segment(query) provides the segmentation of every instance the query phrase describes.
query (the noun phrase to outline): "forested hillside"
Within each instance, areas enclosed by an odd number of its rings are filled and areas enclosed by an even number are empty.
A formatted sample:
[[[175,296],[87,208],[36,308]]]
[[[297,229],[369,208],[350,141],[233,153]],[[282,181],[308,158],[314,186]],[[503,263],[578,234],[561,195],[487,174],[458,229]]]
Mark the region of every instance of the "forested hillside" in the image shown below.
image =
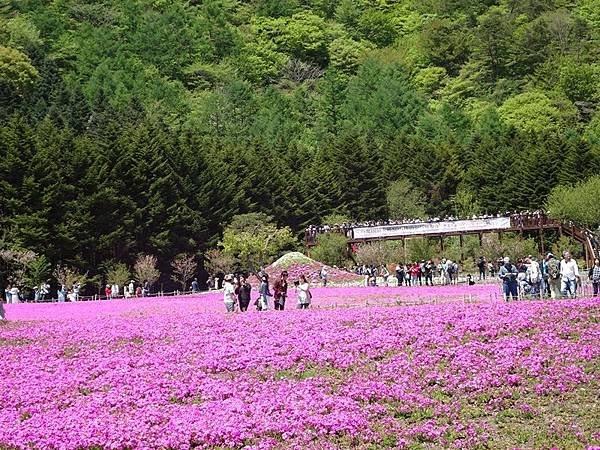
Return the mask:
[[[265,212],[297,232],[329,213],[345,213],[359,220],[387,217],[386,192],[391,182],[406,179],[426,203],[429,215],[461,214],[461,205],[472,211],[488,212],[541,207],[553,186],[577,182],[600,171],[600,0],[396,0],[244,0],[181,1],[177,0],[0,0],[0,241],[47,255],[52,263],[64,262],[88,270],[112,258],[130,263],[142,250],[167,261],[180,252],[198,252],[215,245],[223,226],[237,213]]]

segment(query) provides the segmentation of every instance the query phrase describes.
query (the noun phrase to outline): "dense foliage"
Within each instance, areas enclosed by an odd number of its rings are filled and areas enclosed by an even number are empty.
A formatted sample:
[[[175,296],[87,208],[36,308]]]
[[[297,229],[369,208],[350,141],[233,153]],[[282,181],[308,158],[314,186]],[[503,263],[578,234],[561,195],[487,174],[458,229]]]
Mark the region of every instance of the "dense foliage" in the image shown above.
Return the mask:
[[[0,0],[0,238],[6,247],[21,247],[46,256],[51,264],[66,264],[93,273],[106,261],[133,263],[138,253],[157,255],[161,272],[167,273],[176,254],[201,252],[216,245],[224,226],[236,213],[265,212],[296,232],[327,214],[340,213],[362,220],[388,217],[388,186],[400,180],[420,198],[427,214],[443,215],[472,204],[481,212],[540,207],[553,186],[580,181],[600,171],[600,115],[595,108],[600,96],[600,4],[598,0],[558,1],[476,1],[256,0],[161,1]]]
[[[600,227],[600,176],[594,176],[584,182],[580,183],[573,187],[558,186],[550,194],[548,201],[548,206],[550,214],[562,220],[574,220],[591,228],[596,228]]]

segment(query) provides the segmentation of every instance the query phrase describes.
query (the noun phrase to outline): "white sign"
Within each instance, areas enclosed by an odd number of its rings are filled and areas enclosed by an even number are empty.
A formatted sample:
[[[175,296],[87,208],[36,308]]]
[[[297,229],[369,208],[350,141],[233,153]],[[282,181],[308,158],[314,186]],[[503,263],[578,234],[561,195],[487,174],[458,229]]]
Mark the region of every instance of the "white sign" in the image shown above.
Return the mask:
[[[361,227],[353,229],[353,235],[354,239],[367,239],[393,237],[401,237],[423,235],[439,235],[448,233],[467,232],[473,232],[497,230],[509,229],[511,227],[510,222],[510,218],[506,217],[498,218],[463,220],[436,222],[392,225],[371,227]]]

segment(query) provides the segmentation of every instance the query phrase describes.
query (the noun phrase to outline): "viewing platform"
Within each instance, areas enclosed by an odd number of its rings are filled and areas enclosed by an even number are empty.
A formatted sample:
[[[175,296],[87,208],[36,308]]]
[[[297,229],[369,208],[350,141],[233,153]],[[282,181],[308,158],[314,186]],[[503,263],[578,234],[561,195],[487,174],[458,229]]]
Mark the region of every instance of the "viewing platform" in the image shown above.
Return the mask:
[[[497,233],[501,239],[503,233],[509,232],[522,234],[526,232],[537,231],[541,253],[545,255],[544,240],[544,232],[548,230],[555,231],[561,236],[565,235],[571,237],[583,246],[587,263],[591,264],[598,253],[598,242],[595,235],[590,231],[571,223],[566,224],[550,218],[544,213],[525,213],[491,217],[481,217],[469,219],[418,221],[401,223],[377,224],[370,225],[362,224],[348,224],[307,228],[305,236],[305,243],[307,247],[315,245],[317,237],[321,234],[333,232],[342,234],[346,236],[350,245],[383,240],[401,240],[426,237],[439,238],[443,251],[443,239],[447,237],[458,236],[462,246],[462,237],[468,235],[478,235],[481,243],[483,235],[489,233]]]

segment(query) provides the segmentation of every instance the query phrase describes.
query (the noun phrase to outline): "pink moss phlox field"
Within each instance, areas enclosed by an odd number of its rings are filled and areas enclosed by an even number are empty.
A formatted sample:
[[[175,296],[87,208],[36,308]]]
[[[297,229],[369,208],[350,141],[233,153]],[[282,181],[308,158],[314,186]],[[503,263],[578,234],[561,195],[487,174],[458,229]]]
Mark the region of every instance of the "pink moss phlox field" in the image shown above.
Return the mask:
[[[8,317],[12,320],[76,319],[95,317],[99,315],[126,315],[139,316],[161,312],[166,308],[170,310],[169,314],[185,314],[197,312],[224,311],[222,291],[212,291],[196,295],[108,300],[93,302],[93,307],[86,302],[56,304],[50,303],[34,305],[30,304],[5,305]],[[486,301],[497,299],[500,293],[498,285],[490,284],[480,284],[468,287],[462,285],[457,286],[369,287],[314,287],[310,289],[313,295],[312,308],[327,308],[339,306],[369,306],[444,302],[460,300]],[[298,302],[294,286],[290,284],[287,304],[289,308],[294,308]],[[258,298],[256,287],[252,292],[252,299]]]
[[[487,300],[477,303],[445,302],[415,306],[334,308],[225,314],[217,293],[206,296],[46,305],[7,305],[7,316],[23,320],[0,325],[0,448],[71,449],[94,448],[128,449],[214,447],[278,448],[342,448],[350,446],[404,447],[423,442],[434,448],[447,447],[468,448],[486,445],[492,425],[464,412],[476,405],[493,416],[509,408],[527,416],[540,413],[526,401],[574,392],[580,386],[596,381],[597,373],[587,370],[600,357],[599,299],[580,299],[568,301],[505,303]],[[317,290],[322,299],[363,294],[378,299],[375,289]],[[581,447],[598,445],[589,434],[580,433]],[[438,291],[452,294],[452,286]],[[492,292],[482,287],[482,297]]]

